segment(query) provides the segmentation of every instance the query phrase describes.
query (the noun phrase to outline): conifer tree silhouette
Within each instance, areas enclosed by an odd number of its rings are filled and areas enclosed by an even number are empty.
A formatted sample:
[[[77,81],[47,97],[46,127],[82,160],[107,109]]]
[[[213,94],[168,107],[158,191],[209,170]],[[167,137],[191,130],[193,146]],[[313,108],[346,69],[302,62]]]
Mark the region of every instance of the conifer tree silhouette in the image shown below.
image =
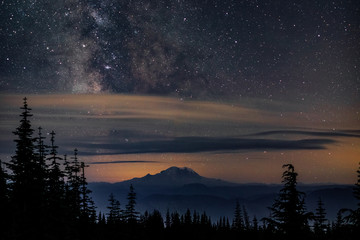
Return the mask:
[[[244,205],[243,207],[243,211],[244,225],[244,229],[247,231],[251,230],[250,229],[250,221],[249,216],[245,207]]]
[[[62,204],[61,205],[65,204],[62,201],[64,200],[65,194],[65,189],[64,174],[60,167],[62,165],[58,162],[64,159],[58,156],[57,150],[58,146],[55,145],[55,133],[53,130],[50,134],[51,136],[51,140],[50,151],[49,155],[47,159],[50,163],[49,164],[48,173],[49,197],[50,195],[52,201],[56,201],[50,203],[56,205]]]
[[[357,200],[357,209],[353,212],[352,219],[352,223],[354,224],[355,228],[356,230],[357,228],[356,234],[360,234],[360,197],[360,163],[359,161],[359,166],[357,172],[357,181],[354,187],[354,193],[353,191],[354,196]]]
[[[171,226],[171,221],[170,212],[168,208],[166,212],[165,225],[168,230]]]
[[[87,183],[85,175],[85,167],[89,167],[84,162],[80,162],[80,172],[81,170],[80,177],[80,190],[81,194],[80,207],[80,216],[82,221],[86,223],[95,223],[96,219],[96,212],[94,203],[90,195],[92,191],[87,188]]]
[[[20,124],[13,133],[18,138],[15,139],[16,147],[15,154],[11,159],[8,167],[11,172],[10,177],[10,190],[11,188],[10,200],[12,204],[12,213],[14,224],[14,234],[21,238],[25,236],[32,237],[37,233],[41,233],[44,226],[45,217],[44,219],[46,201],[45,196],[46,185],[45,183],[46,167],[44,161],[40,160],[39,155],[36,154],[35,147],[36,138],[33,137],[34,130],[32,128],[30,118],[32,117],[31,110],[28,106],[27,102],[27,98],[24,97],[22,110]]]
[[[66,214],[67,210],[65,200],[66,195],[65,190],[64,173],[60,167],[61,165],[59,161],[62,161],[62,158],[58,156],[58,151],[57,153],[58,146],[55,145],[55,133],[53,130],[50,134],[51,138],[50,139],[49,154],[47,158],[48,163],[47,178],[47,194],[48,222],[50,226],[50,230],[55,233],[59,236],[62,236],[63,230],[60,226],[65,224],[66,220]]]
[[[239,231],[240,231],[244,230],[244,226],[242,212],[240,205],[238,200],[236,200],[236,203],[234,215],[232,226],[234,230]]]
[[[348,218],[349,222],[353,224],[355,228],[356,230],[357,228],[357,233],[360,233],[360,193],[360,163],[359,161],[359,166],[357,172],[356,170],[357,176],[357,182],[356,182],[354,187],[353,194],[355,198],[357,201],[357,209],[351,211],[351,212]]]
[[[315,235],[319,238],[323,238],[327,227],[326,210],[325,212],[324,204],[321,199],[320,197],[316,205],[318,205],[315,211],[314,220],[315,220],[314,225],[314,229]]]
[[[3,166],[3,163],[0,158],[0,226],[2,226],[3,230],[4,231],[0,231],[0,239],[5,239],[7,238],[9,234],[10,218],[10,211],[9,194],[7,181],[8,179],[8,175],[5,169],[5,166]]]
[[[127,199],[128,199],[128,204],[126,205],[125,216],[127,222],[132,224],[137,222],[138,216],[138,211],[137,213],[135,209],[136,201],[136,194],[134,190],[133,186],[131,183],[130,187]]]
[[[256,216],[254,216],[252,222],[252,229],[255,233],[256,232],[259,230],[258,227],[258,221]]]
[[[352,225],[354,231],[353,235],[356,236],[360,234],[360,163],[359,161],[359,166],[356,172],[357,174],[357,181],[354,186],[353,191],[353,195],[354,197],[357,201],[357,208],[355,209],[341,209],[339,214],[345,213],[346,211],[347,215],[346,215],[343,220]]]
[[[192,220],[190,208],[189,210],[188,208],[184,216],[184,222],[185,226],[190,226],[192,224]]]
[[[176,211],[172,213],[171,216],[171,227],[174,229],[178,229],[180,227],[181,223],[180,214]]]
[[[66,200],[69,210],[70,217],[72,220],[70,221],[77,221],[80,219],[81,211],[81,193],[80,186],[81,188],[80,164],[77,157],[78,153],[78,151],[75,147],[74,152],[74,157],[72,157],[73,162],[66,163],[67,165],[67,174],[68,172],[67,181],[67,186],[68,184],[66,195]]]
[[[280,233],[285,234],[286,238],[293,239],[300,239],[305,237],[303,236],[309,233],[309,227],[308,222],[312,217],[312,213],[306,212],[305,201],[305,194],[297,190],[297,178],[298,174],[296,173],[292,164],[286,164],[282,166],[286,169],[282,176],[284,187],[280,191],[278,197],[270,209],[272,214],[272,218],[265,218],[271,225],[277,228]]]
[[[118,224],[121,222],[122,216],[122,211],[120,207],[120,203],[114,196],[112,192],[109,196],[108,203],[109,201],[109,206],[107,207],[109,210],[107,221],[108,224]]]
[[[39,165],[44,168],[42,172],[45,175],[41,177],[45,180],[47,176],[46,175],[47,167],[46,163],[47,147],[44,143],[44,139],[46,139],[46,137],[43,137],[42,134],[42,127],[38,127],[38,137],[34,139],[36,139],[35,154],[37,160]]]

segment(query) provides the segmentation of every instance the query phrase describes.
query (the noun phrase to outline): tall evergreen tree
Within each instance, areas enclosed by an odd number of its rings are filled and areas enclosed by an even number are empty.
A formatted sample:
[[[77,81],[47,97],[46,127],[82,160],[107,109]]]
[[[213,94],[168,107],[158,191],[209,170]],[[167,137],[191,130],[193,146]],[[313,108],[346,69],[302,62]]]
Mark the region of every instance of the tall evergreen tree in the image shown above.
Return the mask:
[[[245,207],[244,205],[243,207],[244,225],[244,229],[247,231],[251,230],[250,229],[250,221],[249,216]]]
[[[282,176],[284,187],[280,191],[279,195],[270,209],[272,213],[272,219],[265,219],[273,225],[282,233],[288,238],[294,239],[303,238],[305,234],[309,232],[308,220],[311,219],[312,215],[311,213],[306,212],[305,201],[304,203],[305,194],[297,190],[297,178],[298,174],[296,173],[292,164],[287,164],[282,166],[286,169]]]
[[[47,206],[48,210],[47,214],[49,219],[48,220],[49,229],[48,230],[60,237],[63,237],[64,230],[62,227],[66,222],[66,212],[65,193],[65,189],[64,174],[60,167],[59,161],[63,160],[58,155],[57,150],[58,146],[55,145],[55,132],[53,131],[49,134],[51,135],[50,142],[49,150],[49,154],[46,160],[48,161],[47,178]]]
[[[4,239],[8,238],[9,234],[10,218],[10,213],[9,194],[7,181],[8,177],[7,172],[6,172],[2,162],[0,158],[0,226],[2,226],[4,231],[0,231],[0,239]]]
[[[326,212],[324,206],[323,202],[322,201],[320,197],[317,203],[318,205],[315,211],[314,220],[315,220],[314,225],[314,229],[315,233],[319,238],[323,236],[324,235],[327,228]]]
[[[211,227],[211,221],[210,216],[209,218],[205,212],[203,212],[200,218],[200,225],[204,227]]]
[[[185,211],[184,219],[184,223],[186,226],[190,226],[192,224],[192,220],[191,213],[190,209],[187,209],[186,213]]]
[[[192,221],[193,225],[199,225],[200,223],[200,216],[196,211],[195,209],[193,213],[193,219],[192,217],[193,220]]]
[[[155,237],[157,235],[164,229],[164,222],[161,213],[157,210],[155,210],[147,216],[144,223],[145,228]]]
[[[45,221],[44,217],[45,203],[45,181],[44,177],[46,168],[43,161],[41,161],[35,151],[35,144],[36,140],[33,136],[34,131],[31,126],[30,118],[32,117],[31,110],[28,106],[26,97],[24,99],[21,116],[20,124],[13,133],[18,138],[15,139],[16,147],[15,155],[12,157],[8,167],[11,172],[10,178],[11,196],[11,202],[13,206],[13,220],[15,224],[14,232],[18,237],[26,235],[30,238],[40,233]]]
[[[353,193],[354,196],[357,201],[357,209],[353,210],[354,209],[343,209],[339,211],[343,212],[348,212],[347,216],[344,219],[344,220],[352,225],[354,231],[353,235],[354,233],[355,236],[360,234],[360,161],[359,163],[359,167],[357,171],[356,170],[357,176],[357,181],[354,186]]]
[[[2,209],[6,207],[8,208],[7,204],[8,204],[9,199],[7,198],[9,197],[8,194],[9,194],[8,190],[8,186],[7,182],[8,176],[6,172],[4,166],[3,168],[3,163],[0,158],[0,208]]]
[[[80,188],[81,196],[80,205],[81,217],[83,222],[91,223],[95,223],[96,219],[96,215],[95,206],[93,201],[90,195],[92,191],[87,188],[87,181],[85,175],[85,167],[89,167],[83,162],[81,162],[80,165],[81,174],[80,177]]]
[[[78,155],[78,150],[74,148],[74,157],[72,157],[73,162],[67,162],[67,170],[66,168],[67,176],[67,182],[66,199],[66,203],[68,207],[71,220],[72,221],[76,221],[80,219],[81,211],[81,181],[80,170],[81,172],[80,165],[77,155]]]
[[[177,229],[181,224],[180,216],[178,212],[176,211],[172,213],[171,216],[171,226],[173,229]]]
[[[44,143],[44,139],[46,139],[46,137],[43,137],[42,134],[42,127],[38,127],[38,136],[36,139],[35,153],[37,157],[37,161],[39,162],[39,165],[45,168],[43,171],[45,174],[46,170],[46,163],[47,147]],[[47,176],[43,176],[44,180],[46,177]]]
[[[125,216],[128,223],[136,223],[138,218],[138,211],[137,213],[135,209],[136,201],[136,194],[132,185],[131,183],[127,199],[128,199],[128,204],[126,205]]]
[[[354,225],[355,229],[360,229],[360,161],[359,163],[359,167],[357,171],[357,181],[355,184],[353,192],[354,197],[357,199],[357,209],[353,210],[350,210],[350,214],[347,218],[348,221]],[[358,231],[359,233],[359,230]]]
[[[252,230],[255,232],[259,230],[258,225],[258,221],[256,216],[254,216],[252,222]]]
[[[359,161],[359,166],[357,172],[357,181],[354,187],[354,193],[353,191],[354,196],[357,200],[357,209],[353,212],[351,220],[355,227],[356,230],[357,228],[357,233],[360,233],[360,196],[360,163]]]
[[[170,213],[169,209],[167,209],[166,214],[165,222],[165,226],[168,230],[171,226],[171,220]]]
[[[360,163],[359,161],[359,166],[357,172],[356,170],[357,176],[357,182],[355,184],[354,189],[354,193],[353,191],[354,196],[357,200],[358,201],[357,204],[359,210],[360,208]]]
[[[334,237],[334,239],[342,239],[342,237],[346,236],[346,226],[345,221],[343,216],[344,210],[345,209],[340,209],[337,213],[335,222],[332,223],[332,234]]]
[[[237,199],[235,209],[233,222],[232,225],[233,229],[235,229],[237,231],[242,231],[244,228],[242,212],[240,205],[238,200]]]
[[[62,158],[58,156],[57,151],[58,146],[55,145],[55,132],[53,131],[49,134],[51,135],[51,139],[50,152],[48,157],[47,160],[50,161],[48,171],[48,191],[50,199],[50,200],[49,204],[52,205],[51,208],[55,207],[56,208],[60,208],[64,205],[65,189],[64,174],[60,167],[62,165],[58,162],[62,160]]]
[[[122,216],[122,212],[120,207],[120,203],[114,196],[112,192],[109,196],[108,203],[109,201],[109,206],[107,207],[109,210],[107,221],[108,224],[119,224],[121,220]]]

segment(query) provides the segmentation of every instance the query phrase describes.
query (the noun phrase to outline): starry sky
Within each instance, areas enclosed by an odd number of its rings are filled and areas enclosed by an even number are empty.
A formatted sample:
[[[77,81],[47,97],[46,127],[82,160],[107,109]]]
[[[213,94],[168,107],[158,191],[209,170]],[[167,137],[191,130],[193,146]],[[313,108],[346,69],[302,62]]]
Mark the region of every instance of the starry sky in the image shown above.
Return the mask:
[[[14,148],[12,133],[18,123],[18,115],[23,96],[28,96],[34,115],[34,126],[40,125],[48,131],[55,130],[64,153],[69,153],[76,146],[89,164],[89,176],[92,181],[118,181],[157,172],[171,165],[191,167],[202,175],[240,182],[279,182],[283,163],[292,162],[302,175],[304,182],[327,182],[350,183],[355,181],[355,172],[360,154],[360,72],[360,5],[357,1],[325,0],[306,1],[286,0],[274,1],[206,0],[202,1],[176,0],[161,1],[139,0],[112,1],[108,0],[14,0],[0,2],[0,113],[1,119],[0,158],[8,162]]]

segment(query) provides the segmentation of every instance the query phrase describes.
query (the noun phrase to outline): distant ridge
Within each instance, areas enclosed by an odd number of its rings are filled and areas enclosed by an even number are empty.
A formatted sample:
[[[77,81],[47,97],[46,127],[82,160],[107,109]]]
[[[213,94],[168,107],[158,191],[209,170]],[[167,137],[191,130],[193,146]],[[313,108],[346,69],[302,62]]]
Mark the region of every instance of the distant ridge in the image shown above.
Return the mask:
[[[135,178],[121,182],[116,184],[132,184],[137,187],[154,186],[170,186],[172,187],[177,186],[181,186],[189,184],[202,184],[208,186],[233,186],[237,184],[217,179],[203,177],[190,168],[186,167],[181,168],[173,166],[154,175],[148,174],[146,176],[139,178]]]
[[[184,213],[188,208],[199,212],[206,211],[212,218],[216,219],[222,216],[233,216],[236,200],[247,208],[249,215],[255,215],[260,218],[268,216],[269,212],[268,207],[272,205],[282,186],[281,184],[265,184],[257,183],[245,184],[233,183],[217,179],[207,178],[200,175],[190,168],[186,167],[171,167],[156,174],[148,174],[143,177],[130,179],[126,181],[114,183],[98,183],[100,182],[89,183],[89,188],[93,191],[92,195],[95,202],[101,212],[108,212],[108,198],[110,193],[113,193],[120,201],[123,207],[127,201],[127,196],[130,184],[134,184],[133,185],[137,194],[137,209],[141,212],[157,209],[165,216],[167,209]],[[345,208],[352,209],[356,208],[356,200],[353,196],[353,185],[323,184],[299,184],[299,190],[306,193],[306,202],[308,210],[315,211],[318,199],[321,198],[325,206],[327,214],[327,218],[332,221],[336,219],[337,212],[340,208]],[[342,203],[340,207],[339,202]]]

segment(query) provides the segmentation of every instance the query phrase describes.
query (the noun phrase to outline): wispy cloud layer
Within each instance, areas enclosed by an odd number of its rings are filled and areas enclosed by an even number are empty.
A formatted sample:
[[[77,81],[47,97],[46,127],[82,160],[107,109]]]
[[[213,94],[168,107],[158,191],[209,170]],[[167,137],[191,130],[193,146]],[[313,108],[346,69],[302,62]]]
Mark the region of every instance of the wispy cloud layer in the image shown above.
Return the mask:
[[[99,164],[127,164],[131,163],[129,164],[136,163],[158,163],[158,161],[142,161],[138,160],[134,161],[125,161],[127,160],[121,161],[122,160],[118,161],[109,161],[95,162],[91,162],[88,164],[96,164],[94,165]]]
[[[313,139],[291,140],[267,139],[251,139],[229,138],[199,137],[182,137],[166,140],[145,141],[143,142],[121,143],[87,144],[89,143],[79,144],[80,146],[86,149],[101,149],[106,150],[106,155],[113,154],[132,154],[155,153],[193,153],[206,152],[229,151],[247,150],[252,151],[281,150],[313,150],[326,149],[326,145],[334,144],[337,141],[330,139]],[[87,155],[100,154],[93,152],[86,152]]]
[[[360,138],[360,134],[359,130],[345,130],[344,132],[340,131],[308,131],[288,130],[279,130],[275,131],[268,131],[251,134],[251,136],[262,136],[283,135],[300,135],[311,136],[330,137],[349,137]]]
[[[31,120],[33,128],[43,127],[43,133],[56,132],[56,143],[59,147],[59,154],[72,155],[74,148],[78,148],[81,158],[91,165],[91,178],[98,179],[111,173],[112,182],[118,179],[118,171],[126,170],[128,175],[139,171],[139,166],[147,173],[149,168],[160,170],[173,165],[189,166],[194,164],[200,169],[209,164],[214,168],[222,167],[225,159],[232,163],[227,168],[236,168],[234,164],[242,164],[236,169],[248,177],[254,176],[245,172],[254,169],[259,169],[263,164],[276,162],[280,165],[287,162],[298,161],[298,165],[308,169],[314,164],[318,164],[313,168],[319,168],[320,175],[330,174],[328,178],[332,179],[332,169],[342,169],[342,176],[334,176],[343,179],[347,176],[351,176],[351,172],[358,161],[360,132],[356,111],[346,108],[339,110],[335,116],[331,111],[328,115],[298,104],[288,103],[282,105],[278,102],[254,100],[230,102],[194,101],[168,97],[125,95],[62,95],[28,95],[28,102],[34,116]],[[0,95],[1,104],[0,109],[0,158],[8,162],[15,149],[13,132],[19,124],[19,114],[23,96],[15,95]],[[99,175],[102,169],[106,169],[106,173]],[[212,169],[206,167],[206,172]]]

